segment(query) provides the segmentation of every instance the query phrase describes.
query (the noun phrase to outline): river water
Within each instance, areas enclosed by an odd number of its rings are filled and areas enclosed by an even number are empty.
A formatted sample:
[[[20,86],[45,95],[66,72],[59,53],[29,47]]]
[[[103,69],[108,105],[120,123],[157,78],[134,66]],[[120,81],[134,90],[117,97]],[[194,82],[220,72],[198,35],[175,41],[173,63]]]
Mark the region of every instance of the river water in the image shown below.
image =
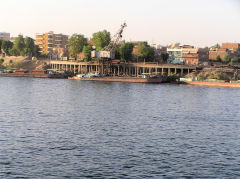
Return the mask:
[[[101,178],[160,178],[164,177],[203,178],[235,178],[240,176],[240,89],[198,87],[179,85],[157,84],[108,83],[46,79],[20,78],[2,78],[0,80],[0,178]]]

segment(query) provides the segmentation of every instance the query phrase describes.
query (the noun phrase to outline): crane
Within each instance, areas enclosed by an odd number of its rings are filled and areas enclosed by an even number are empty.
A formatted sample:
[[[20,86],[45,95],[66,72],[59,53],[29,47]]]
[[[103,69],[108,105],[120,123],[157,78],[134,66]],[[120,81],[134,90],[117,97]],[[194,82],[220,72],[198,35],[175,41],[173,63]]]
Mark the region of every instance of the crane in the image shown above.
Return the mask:
[[[109,44],[110,45],[105,46],[102,51],[98,52],[99,51],[92,51],[91,55],[93,58],[97,58],[114,59],[115,57],[115,51],[116,47],[120,44],[120,40],[122,39],[122,34],[125,27],[126,29],[127,25],[125,21],[121,26],[117,33],[113,36]]]

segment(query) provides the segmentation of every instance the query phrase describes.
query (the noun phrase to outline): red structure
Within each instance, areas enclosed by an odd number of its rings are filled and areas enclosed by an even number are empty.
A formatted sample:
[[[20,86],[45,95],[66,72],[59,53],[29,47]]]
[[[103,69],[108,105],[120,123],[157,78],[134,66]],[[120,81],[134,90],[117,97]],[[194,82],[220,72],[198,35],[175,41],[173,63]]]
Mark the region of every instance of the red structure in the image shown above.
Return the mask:
[[[228,49],[224,48],[218,48],[220,49],[215,48],[217,49],[211,49],[209,52],[209,60],[216,60],[219,55],[222,60],[225,56],[226,55],[228,54]]]

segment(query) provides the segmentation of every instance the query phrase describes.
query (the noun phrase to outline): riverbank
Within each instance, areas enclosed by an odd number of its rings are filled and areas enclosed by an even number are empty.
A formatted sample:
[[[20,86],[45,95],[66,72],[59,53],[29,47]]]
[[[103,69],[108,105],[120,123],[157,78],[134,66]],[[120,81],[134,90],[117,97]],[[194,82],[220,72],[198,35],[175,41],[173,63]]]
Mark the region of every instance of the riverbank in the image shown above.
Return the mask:
[[[66,79],[67,77],[61,74],[42,74],[26,73],[21,74],[13,73],[2,73],[1,75],[0,73],[0,77],[21,77],[36,78],[64,78]]]

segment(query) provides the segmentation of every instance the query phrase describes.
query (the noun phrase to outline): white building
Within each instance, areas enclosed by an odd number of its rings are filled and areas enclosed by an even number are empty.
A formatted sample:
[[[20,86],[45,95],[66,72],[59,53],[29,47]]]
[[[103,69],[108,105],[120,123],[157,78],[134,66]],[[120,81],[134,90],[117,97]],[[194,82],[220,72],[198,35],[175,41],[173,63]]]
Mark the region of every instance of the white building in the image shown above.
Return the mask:
[[[0,39],[6,40],[10,40],[10,33],[2,32],[0,32]]]
[[[167,53],[169,54],[169,58],[168,61],[173,64],[183,64],[182,51],[182,49],[180,48],[167,48]]]

